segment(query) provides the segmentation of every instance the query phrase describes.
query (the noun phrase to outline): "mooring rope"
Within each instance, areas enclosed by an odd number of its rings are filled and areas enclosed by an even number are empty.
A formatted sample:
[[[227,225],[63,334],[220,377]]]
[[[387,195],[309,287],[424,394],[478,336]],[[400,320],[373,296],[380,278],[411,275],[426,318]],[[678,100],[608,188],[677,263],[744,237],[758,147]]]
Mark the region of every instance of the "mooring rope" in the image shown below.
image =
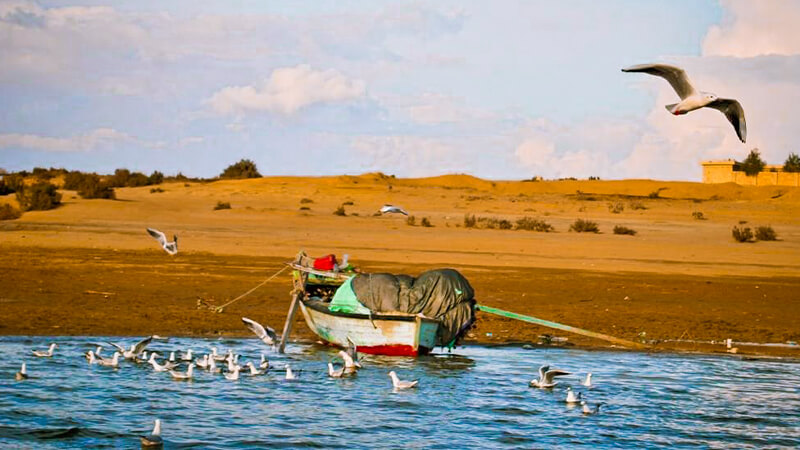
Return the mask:
[[[286,265],[271,276],[259,284],[239,296],[220,306],[215,308],[220,312],[224,308],[233,303],[250,294],[265,284],[273,279],[289,267],[290,266]]]

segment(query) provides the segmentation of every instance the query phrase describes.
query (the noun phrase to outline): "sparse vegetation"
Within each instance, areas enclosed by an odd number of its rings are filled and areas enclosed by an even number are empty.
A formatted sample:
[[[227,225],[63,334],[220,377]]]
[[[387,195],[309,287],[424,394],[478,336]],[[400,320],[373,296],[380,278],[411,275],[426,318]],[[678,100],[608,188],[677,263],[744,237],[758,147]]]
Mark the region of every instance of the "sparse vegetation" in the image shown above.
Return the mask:
[[[155,188],[151,188],[150,190],[150,193],[161,193],[165,192],[165,190],[159,187]]]
[[[345,210],[344,205],[340,205],[333,213],[334,215],[341,216],[345,216],[347,215]]]
[[[310,207],[306,206],[302,206],[298,209],[302,211],[307,211],[311,209]]]
[[[550,232],[554,231],[554,227],[544,221],[529,217],[525,217],[521,218],[516,221],[516,230],[523,230],[541,232]]]
[[[599,228],[597,223],[587,220],[582,219],[578,219],[570,226],[569,231],[574,231],[580,233],[586,232],[595,233],[599,233]]]
[[[635,230],[624,226],[618,225],[616,225],[613,229],[613,233],[617,235],[635,235],[638,233]]]
[[[644,204],[643,202],[634,200],[629,202],[628,207],[632,210],[646,210],[647,208]]]
[[[314,201],[312,199],[308,198],[303,198],[300,200],[300,204],[307,204],[314,203]]]
[[[609,211],[610,212],[614,214],[619,214],[624,210],[624,206],[621,202],[618,202],[614,203],[608,203],[608,207]]]
[[[22,213],[21,211],[9,204],[2,204],[0,207],[0,220],[13,220],[21,217]]]
[[[752,149],[744,161],[738,164],[740,170],[744,171],[746,175],[750,176],[754,176],[763,170],[766,164],[761,158],[760,154],[758,149]]]
[[[230,203],[226,202],[218,201],[216,205],[214,206],[213,210],[221,210],[230,209],[232,208]]]
[[[406,218],[406,224],[410,226],[416,226],[416,220],[415,216],[411,215]]]
[[[667,189],[669,189],[665,187],[662,187],[648,194],[648,198],[652,199],[656,199],[661,198],[660,196],[660,192]]]
[[[703,212],[699,211],[695,211],[693,212],[692,213],[692,217],[696,220],[707,220],[707,218],[705,217]]]
[[[98,175],[93,173],[87,174],[80,174],[77,188],[76,189],[81,197],[87,199],[115,199],[116,197],[114,189],[106,181],[102,181]]]
[[[20,187],[16,192],[16,197],[20,206],[23,211],[40,210],[47,210],[55,208],[60,204],[61,194],[57,192],[56,186],[48,182],[38,182],[30,186]]]
[[[354,205],[354,202],[352,201],[347,201],[341,204],[344,206],[350,206]]]
[[[783,166],[783,172],[800,172],[800,157],[795,153],[791,153],[787,158]]]
[[[741,228],[734,226],[732,230],[732,235],[734,239],[738,242],[742,243],[749,242],[753,242],[754,238],[753,232],[749,227],[745,227]]]
[[[511,222],[505,219],[499,219],[495,217],[479,217],[477,220],[479,224],[483,225],[484,228],[491,229],[495,229],[508,230],[514,228]]]
[[[467,228],[473,228],[476,226],[477,222],[475,215],[465,214],[464,219],[464,227]]]
[[[430,221],[427,217],[423,217],[420,223],[421,226],[424,227],[433,227],[432,223]]]
[[[260,178],[261,176],[254,162],[248,159],[243,159],[229,166],[221,173],[220,178],[235,179]]]
[[[760,226],[756,228],[755,234],[755,238],[760,241],[773,241],[777,240],[777,233],[773,230],[771,226]]]

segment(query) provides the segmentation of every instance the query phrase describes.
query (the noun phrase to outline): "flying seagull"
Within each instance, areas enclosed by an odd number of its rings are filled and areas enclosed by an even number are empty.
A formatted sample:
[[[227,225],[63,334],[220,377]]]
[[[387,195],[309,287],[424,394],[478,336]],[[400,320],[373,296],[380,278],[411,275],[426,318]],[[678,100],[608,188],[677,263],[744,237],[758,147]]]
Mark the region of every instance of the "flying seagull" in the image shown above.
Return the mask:
[[[163,445],[163,442],[161,436],[161,423],[160,419],[156,419],[154,425],[153,431],[149,435],[145,436],[140,436],[141,446],[144,447],[159,447]]]
[[[396,213],[402,214],[408,216],[408,213],[403,209],[394,205],[386,204],[380,209],[381,214]]]
[[[352,360],[353,365],[359,369],[362,367],[359,361],[358,352],[357,346],[353,340],[348,336],[347,338],[348,346],[346,351]]]
[[[259,338],[266,344],[271,346],[275,346],[278,338],[275,330],[269,327],[265,327],[255,321],[245,317],[242,317],[242,322]]]
[[[666,105],[666,110],[675,115],[681,115],[704,107],[708,107],[716,109],[723,113],[731,123],[742,143],[746,142],[746,127],[744,111],[740,103],[734,99],[719,98],[714,94],[695,90],[684,70],[678,67],[665,64],[641,64],[622,69],[623,72],[639,72],[646,73],[666,79],[681,98],[681,102],[674,104]]]
[[[51,343],[47,351],[34,350],[32,354],[36,357],[52,357],[53,355],[54,349],[58,347],[56,343]]]
[[[147,232],[154,238],[159,242],[162,247],[168,254],[172,255],[176,255],[178,251],[178,245],[177,243],[178,239],[176,235],[173,235],[173,242],[167,242],[166,236],[163,232],[150,228],[146,228]]]
[[[542,388],[542,389],[551,388],[557,385],[557,382],[553,379],[558,376],[568,375],[571,373],[556,369],[551,370],[549,366],[546,365],[539,368],[539,380],[531,380],[529,384],[531,387]]]
[[[144,351],[147,346],[152,341],[153,337],[150,336],[141,340],[135,344],[132,344],[130,350],[125,350],[121,345],[109,342],[108,343],[113,346],[117,348],[123,357],[130,360],[135,359]]]
[[[408,381],[404,381],[399,379],[395,371],[390,371],[389,375],[392,380],[393,385],[394,389],[398,390],[402,390],[406,389],[415,388],[418,386],[418,380]]]

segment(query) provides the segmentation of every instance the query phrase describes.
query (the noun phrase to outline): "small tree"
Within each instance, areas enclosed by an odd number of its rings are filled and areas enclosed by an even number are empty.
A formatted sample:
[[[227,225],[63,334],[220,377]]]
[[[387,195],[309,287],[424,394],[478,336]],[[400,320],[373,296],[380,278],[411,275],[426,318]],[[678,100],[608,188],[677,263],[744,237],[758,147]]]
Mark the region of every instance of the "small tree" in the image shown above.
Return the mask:
[[[749,176],[754,176],[763,170],[766,164],[761,158],[760,154],[758,149],[753,149],[742,163],[739,164],[741,170],[745,172]]]
[[[784,172],[800,172],[800,157],[795,153],[791,153],[787,158],[784,164],[783,169]]]
[[[153,185],[155,185],[163,183],[164,179],[164,174],[159,171],[154,171],[148,178],[148,184]]]
[[[227,167],[219,177],[224,178],[241,179],[246,178],[257,178],[261,177],[254,162],[248,159],[243,159],[238,162]]]
[[[80,183],[77,189],[78,194],[83,198],[88,199],[115,199],[115,192],[108,182],[101,181],[100,177],[97,174],[91,173],[89,174],[84,174]]]
[[[47,210],[52,209],[60,204],[61,194],[57,192],[56,186],[48,182],[39,182],[30,186],[25,186],[15,192],[22,211],[39,210]]]

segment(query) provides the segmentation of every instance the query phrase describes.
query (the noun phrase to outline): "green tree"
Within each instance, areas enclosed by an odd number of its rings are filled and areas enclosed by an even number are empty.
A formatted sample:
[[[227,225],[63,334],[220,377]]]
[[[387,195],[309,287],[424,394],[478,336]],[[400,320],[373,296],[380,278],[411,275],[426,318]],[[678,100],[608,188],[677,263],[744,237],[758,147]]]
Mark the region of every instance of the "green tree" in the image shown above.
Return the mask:
[[[795,153],[791,153],[787,158],[784,164],[783,169],[784,172],[800,172],[800,157]]]
[[[20,206],[23,211],[38,210],[47,210],[52,209],[60,204],[61,194],[57,192],[56,186],[48,182],[39,182],[30,186],[24,186],[16,191],[17,200]]]
[[[753,149],[742,163],[739,164],[740,169],[745,172],[749,176],[754,176],[763,170],[766,164],[761,158],[760,154],[758,149]]]
[[[222,178],[232,178],[236,179],[247,178],[257,178],[261,177],[254,162],[248,159],[243,159],[238,162],[227,167],[220,176]]]
[[[149,184],[154,185],[160,184],[163,183],[164,179],[164,174],[159,171],[154,171],[149,177]]]

